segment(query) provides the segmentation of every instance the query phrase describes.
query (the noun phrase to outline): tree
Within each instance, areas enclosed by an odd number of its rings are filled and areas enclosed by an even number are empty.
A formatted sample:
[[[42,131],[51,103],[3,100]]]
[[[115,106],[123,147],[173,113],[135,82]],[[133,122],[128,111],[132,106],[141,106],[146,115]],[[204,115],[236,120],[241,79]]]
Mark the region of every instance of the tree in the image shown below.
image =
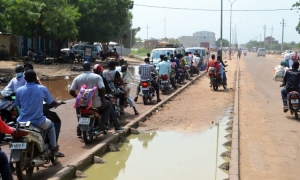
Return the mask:
[[[169,43],[173,43],[176,44],[177,43],[178,45],[179,41],[178,38],[169,38]]]
[[[99,41],[100,42],[107,42],[113,38],[119,36],[121,29],[124,24],[130,24],[130,14],[127,9],[130,7],[131,1],[129,0],[70,0],[71,4],[79,8],[79,12],[81,15],[80,19],[78,20],[76,24],[78,28],[79,34],[78,39],[89,42]]]
[[[222,42],[222,46],[225,47],[229,47],[230,45],[228,44],[230,44],[228,40],[227,39],[223,39]],[[216,42],[216,46],[220,46],[220,44],[221,38],[219,38]]]
[[[300,21],[299,21],[297,27],[296,25],[296,30],[300,35]],[[295,3],[295,5],[294,3],[292,7],[300,7],[300,3],[298,2]]]

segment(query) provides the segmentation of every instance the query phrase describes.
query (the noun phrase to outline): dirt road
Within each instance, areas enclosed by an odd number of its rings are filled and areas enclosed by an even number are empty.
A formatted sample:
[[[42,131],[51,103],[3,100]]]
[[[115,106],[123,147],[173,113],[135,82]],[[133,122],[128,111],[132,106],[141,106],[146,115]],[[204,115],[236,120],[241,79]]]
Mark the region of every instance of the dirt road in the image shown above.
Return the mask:
[[[264,179],[269,180],[298,180],[300,173],[299,169],[300,159],[299,143],[300,131],[300,121],[296,121],[290,113],[283,113],[283,107],[281,99],[279,84],[272,79],[274,67],[279,64],[281,58],[275,58],[272,56],[260,57],[258,58],[253,54],[249,52],[247,57],[243,57],[240,64],[240,152],[241,153],[240,160],[240,176],[242,180],[260,180]]]

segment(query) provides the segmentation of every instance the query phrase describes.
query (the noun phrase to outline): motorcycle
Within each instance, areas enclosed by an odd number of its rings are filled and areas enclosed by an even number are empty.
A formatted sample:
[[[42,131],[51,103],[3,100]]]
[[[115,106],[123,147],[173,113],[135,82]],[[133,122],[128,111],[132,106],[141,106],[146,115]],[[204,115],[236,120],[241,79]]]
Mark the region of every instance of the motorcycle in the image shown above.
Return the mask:
[[[58,160],[53,154],[50,148],[49,140],[47,135],[47,131],[45,131],[33,125],[29,122],[16,123],[12,122],[8,123],[9,126],[16,128],[16,133],[12,133],[12,141],[10,145],[11,154],[10,161],[12,163],[16,163],[16,172],[18,179],[22,180],[25,179],[31,179],[35,166],[39,171],[39,167],[43,166],[50,163],[50,162],[54,165],[56,165]]]
[[[164,74],[163,73],[160,77],[160,88],[163,94],[166,94],[169,89],[171,89],[169,80],[168,75]]]
[[[220,76],[210,75],[210,83],[212,88],[213,86],[213,90],[216,91],[217,91],[219,87],[223,86],[224,90],[225,88],[226,90],[227,86],[225,83],[224,85]]]
[[[178,69],[178,74],[177,83],[179,84],[184,83],[185,77],[185,73],[183,69],[179,68]]]
[[[294,115],[296,120],[298,120],[298,114],[300,106],[299,99],[300,101],[300,97],[299,92],[295,91],[292,91],[288,93],[287,97],[287,101],[288,105],[291,115],[295,114]]]
[[[102,134],[107,134],[107,132],[106,130],[100,131],[99,125],[100,121],[100,115],[97,111],[99,110],[92,108],[88,109],[79,107],[79,112],[81,113],[77,116],[79,116],[79,120],[78,124],[80,129],[82,132],[83,139],[85,143],[86,144],[90,144],[93,140],[94,137],[97,137]]]
[[[2,119],[5,123],[14,122],[15,122],[19,114],[19,112],[18,107],[14,106],[15,94],[14,92],[8,89],[5,89],[1,91],[0,106],[0,115]],[[5,135],[4,133],[0,133],[0,141],[5,140]]]
[[[154,96],[155,92],[154,88],[153,88],[150,80],[141,80],[141,88],[142,92],[143,100],[144,105],[147,105],[148,103],[148,101],[152,101],[152,100]]]

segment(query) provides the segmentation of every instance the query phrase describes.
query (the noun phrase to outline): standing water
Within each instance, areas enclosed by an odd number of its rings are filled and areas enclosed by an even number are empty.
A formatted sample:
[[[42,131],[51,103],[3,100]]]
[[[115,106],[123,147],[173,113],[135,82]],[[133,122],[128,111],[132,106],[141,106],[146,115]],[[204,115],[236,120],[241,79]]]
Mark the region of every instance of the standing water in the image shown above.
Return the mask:
[[[200,134],[183,134],[175,132],[160,132],[144,133],[137,135],[131,135],[127,138],[129,141],[128,143],[120,144],[120,151],[107,153],[102,157],[106,164],[95,164],[86,169],[85,174],[87,176],[86,180],[96,180],[100,179],[111,180],[170,180],[194,179],[221,180],[228,178],[228,174],[217,167],[225,162],[219,155],[227,149],[221,145],[228,140],[224,137],[227,134],[225,130],[228,117],[211,128],[204,133]]]

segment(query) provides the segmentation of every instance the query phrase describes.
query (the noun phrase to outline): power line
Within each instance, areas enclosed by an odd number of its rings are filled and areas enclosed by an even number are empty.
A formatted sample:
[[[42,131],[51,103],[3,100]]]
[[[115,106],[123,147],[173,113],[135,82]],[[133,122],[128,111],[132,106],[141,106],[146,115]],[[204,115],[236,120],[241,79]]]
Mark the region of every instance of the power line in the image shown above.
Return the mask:
[[[145,5],[139,4],[135,4],[135,6],[145,7],[152,8],[170,9],[182,10],[199,11],[222,11],[219,9],[201,9],[191,8],[187,8],[171,7],[157,6]],[[289,9],[269,9],[253,10],[254,9],[250,10],[245,9],[243,10],[231,10],[234,11],[281,11],[294,10],[298,10],[298,8],[291,8]],[[225,11],[232,11],[230,10],[222,10]]]

